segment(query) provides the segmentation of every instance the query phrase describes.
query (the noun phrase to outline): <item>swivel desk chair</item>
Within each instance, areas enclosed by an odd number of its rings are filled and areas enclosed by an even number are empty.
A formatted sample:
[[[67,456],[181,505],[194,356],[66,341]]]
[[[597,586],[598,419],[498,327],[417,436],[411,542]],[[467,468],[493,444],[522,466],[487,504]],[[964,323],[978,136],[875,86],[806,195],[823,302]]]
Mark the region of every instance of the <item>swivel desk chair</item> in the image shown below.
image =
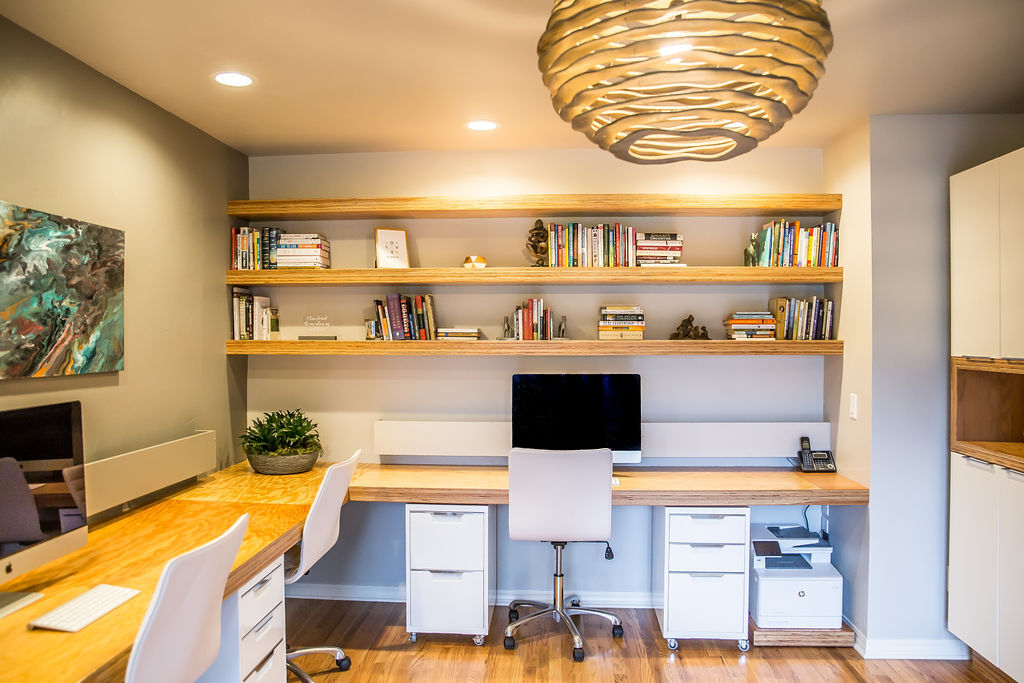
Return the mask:
[[[611,523],[612,454],[610,449],[559,451],[513,448],[508,459],[509,489],[509,534],[513,540],[549,541],[555,550],[555,569],[553,583],[553,604],[548,604],[525,600],[511,601],[509,611],[509,624],[504,633],[504,648],[515,649],[514,635],[518,629],[535,620],[549,615],[566,626],[572,637],[574,662],[584,661],[583,640],[576,625],[570,617],[574,615],[590,615],[599,616],[611,622],[613,637],[622,637],[623,630],[620,619],[614,614],[600,610],[580,607],[577,597],[569,595],[567,608],[563,591],[562,552],[567,542],[585,541],[606,542],[610,539]],[[524,606],[535,607],[540,609],[520,619],[518,609]]]
[[[307,573],[314,564],[335,545],[340,533],[340,511],[362,450],[357,450],[348,460],[332,465],[326,472],[304,523],[301,542],[285,555],[285,584],[294,583]],[[343,672],[351,668],[351,661],[341,648],[330,646],[314,647],[288,648],[286,653],[287,669],[305,683],[313,683],[313,679],[291,660],[304,655],[319,653],[333,654],[337,668]]]
[[[170,560],[163,569],[155,592],[134,643],[127,666],[125,683],[177,683],[197,680],[216,660],[220,646],[222,602],[229,573],[237,555],[247,528],[249,516],[246,512],[218,538]]]

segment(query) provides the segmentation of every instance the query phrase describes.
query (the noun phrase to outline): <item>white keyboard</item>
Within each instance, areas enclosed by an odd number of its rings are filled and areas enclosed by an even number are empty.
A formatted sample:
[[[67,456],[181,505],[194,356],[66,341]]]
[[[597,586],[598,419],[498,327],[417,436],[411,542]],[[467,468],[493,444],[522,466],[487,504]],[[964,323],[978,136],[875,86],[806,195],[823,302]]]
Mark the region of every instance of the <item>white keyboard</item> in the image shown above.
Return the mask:
[[[30,629],[43,629],[70,632],[77,632],[86,626],[138,594],[139,590],[129,588],[100,584],[34,620],[28,624]]]

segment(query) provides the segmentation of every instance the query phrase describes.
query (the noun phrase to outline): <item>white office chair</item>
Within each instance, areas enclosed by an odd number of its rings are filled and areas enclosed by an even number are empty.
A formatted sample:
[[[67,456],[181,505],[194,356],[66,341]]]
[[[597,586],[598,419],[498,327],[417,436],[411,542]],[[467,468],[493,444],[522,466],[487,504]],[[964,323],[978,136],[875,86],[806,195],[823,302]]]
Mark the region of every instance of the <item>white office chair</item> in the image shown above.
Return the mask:
[[[335,545],[340,533],[340,511],[362,450],[357,450],[348,460],[332,465],[326,472],[304,523],[301,543],[297,545],[298,559],[293,564],[295,553],[291,550],[286,557],[286,584],[294,583],[304,576],[315,563]],[[309,654],[321,653],[334,655],[338,670],[345,671],[351,667],[351,661],[341,648],[330,646],[315,647],[287,648],[287,669],[305,683],[313,683],[313,679],[291,660]]]
[[[0,544],[11,544],[10,550],[0,550],[0,556],[16,550],[22,545],[42,540],[46,537],[41,528],[39,513],[33,495],[17,460],[11,457],[2,457],[0,461]]]
[[[127,667],[125,683],[178,683],[197,680],[217,657],[220,645],[222,603],[227,579],[246,532],[249,516],[246,512],[224,534],[209,542],[170,560],[164,568],[157,587],[133,646]]]
[[[512,540],[549,541],[555,550],[555,567],[552,604],[517,599],[509,604],[509,624],[505,631],[504,645],[506,649],[515,649],[514,633],[529,622],[549,615],[564,624],[572,636],[574,661],[582,661],[584,657],[583,640],[571,616],[588,614],[601,617],[611,622],[613,637],[622,637],[623,631],[620,619],[612,613],[580,607],[576,596],[568,596],[569,606],[563,593],[562,552],[567,542],[580,541],[608,542],[611,531],[612,452],[608,449],[561,451],[538,450],[513,448],[508,459],[509,489],[509,533]],[[541,609],[520,619],[518,609],[524,605]]]

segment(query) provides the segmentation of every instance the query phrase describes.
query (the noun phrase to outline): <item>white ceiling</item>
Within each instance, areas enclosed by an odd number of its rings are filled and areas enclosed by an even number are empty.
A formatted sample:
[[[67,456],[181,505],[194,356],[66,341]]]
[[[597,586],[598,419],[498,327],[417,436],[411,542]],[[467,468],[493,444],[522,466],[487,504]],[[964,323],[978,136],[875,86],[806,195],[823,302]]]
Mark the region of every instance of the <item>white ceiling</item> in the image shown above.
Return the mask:
[[[251,155],[295,153],[463,149],[589,148],[590,143],[555,115],[537,69],[536,42],[545,27],[552,0],[299,0],[291,3],[275,0],[0,0],[0,13],[125,86],[236,149]],[[1024,113],[1024,90],[1019,41],[1024,25],[1024,0],[823,0],[835,34],[835,49],[825,64],[827,72],[809,106],[765,144],[818,147],[867,115],[885,113]],[[211,73],[235,69],[255,76],[255,86],[232,90],[213,83]],[[488,133],[469,133],[461,124],[477,117],[501,121],[501,129]]]

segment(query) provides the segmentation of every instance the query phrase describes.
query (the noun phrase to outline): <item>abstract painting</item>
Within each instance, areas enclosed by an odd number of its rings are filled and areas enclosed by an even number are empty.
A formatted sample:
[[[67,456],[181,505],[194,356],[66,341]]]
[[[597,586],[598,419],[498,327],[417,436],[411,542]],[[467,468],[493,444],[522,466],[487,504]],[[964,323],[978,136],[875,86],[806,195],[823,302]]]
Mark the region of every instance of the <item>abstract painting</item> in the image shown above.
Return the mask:
[[[37,377],[120,371],[124,365],[124,231],[18,206],[0,201],[0,380],[24,377]]]

